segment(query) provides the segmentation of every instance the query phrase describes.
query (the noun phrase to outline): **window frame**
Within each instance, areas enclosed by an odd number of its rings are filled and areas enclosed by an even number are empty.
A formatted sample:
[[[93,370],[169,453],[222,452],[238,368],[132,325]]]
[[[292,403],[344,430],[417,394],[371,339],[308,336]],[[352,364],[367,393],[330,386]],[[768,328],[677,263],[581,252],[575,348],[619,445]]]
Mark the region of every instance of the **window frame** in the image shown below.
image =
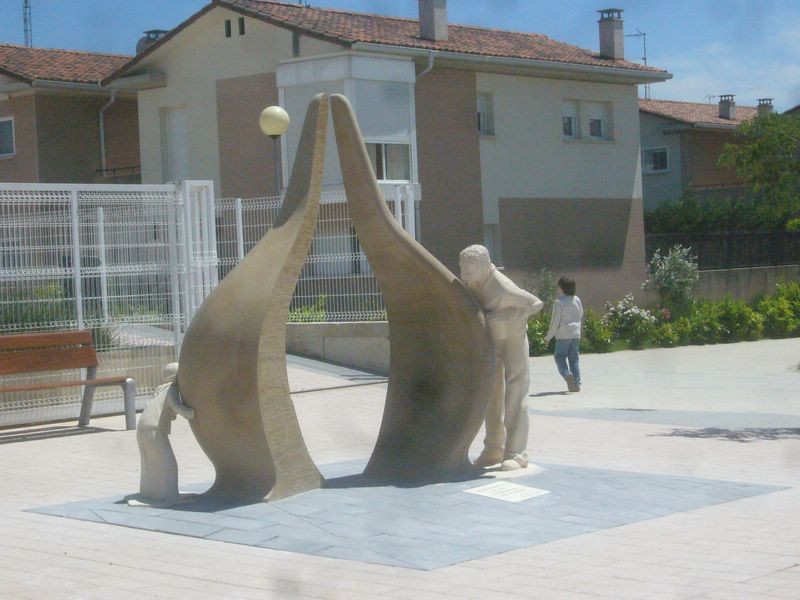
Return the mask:
[[[477,129],[481,137],[495,137],[495,124],[493,102],[493,94],[490,92],[478,92],[476,101],[477,117]]]
[[[6,153],[0,152],[0,159],[11,158],[16,155],[16,141],[15,137],[16,133],[15,129],[14,116],[8,116],[6,117],[0,117],[0,123],[6,122],[10,122],[11,126],[11,153]]]
[[[380,157],[376,157],[376,162],[373,168],[377,182],[386,183],[411,183],[413,178],[411,159],[412,161],[411,150],[411,144],[407,142],[389,141],[373,139],[365,139],[365,146],[367,146],[368,154],[372,161],[373,156],[369,151],[371,146],[377,146],[380,150]],[[408,179],[394,179],[382,178],[379,176],[377,167],[379,163],[384,175],[388,172],[387,147],[389,145],[405,146],[407,150]]]
[[[655,146],[657,147],[642,148],[642,171],[646,174],[661,174],[670,172],[670,165],[668,148],[665,146]],[[651,168],[650,163],[647,159],[648,153],[654,154],[663,150],[666,167],[662,169]]]
[[[607,134],[608,128],[606,119],[596,118],[588,118],[588,138],[592,140],[605,140],[609,139]],[[592,133],[593,124],[599,124],[600,130],[599,134]]]

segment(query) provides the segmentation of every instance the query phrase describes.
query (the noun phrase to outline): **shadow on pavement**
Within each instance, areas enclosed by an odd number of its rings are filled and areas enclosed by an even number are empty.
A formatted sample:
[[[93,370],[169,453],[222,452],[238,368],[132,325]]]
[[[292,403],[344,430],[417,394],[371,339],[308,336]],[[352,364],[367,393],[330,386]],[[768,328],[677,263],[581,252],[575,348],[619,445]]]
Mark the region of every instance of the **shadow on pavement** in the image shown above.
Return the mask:
[[[0,431],[0,445],[5,444],[75,436],[95,433],[116,431],[112,429],[93,427],[63,426],[48,427],[32,429]]]
[[[668,433],[650,434],[655,436],[668,437],[683,437],[701,439],[715,439],[745,443],[760,440],[773,440],[800,439],[800,428],[758,428],[728,429],[713,427],[698,429],[675,429]]]

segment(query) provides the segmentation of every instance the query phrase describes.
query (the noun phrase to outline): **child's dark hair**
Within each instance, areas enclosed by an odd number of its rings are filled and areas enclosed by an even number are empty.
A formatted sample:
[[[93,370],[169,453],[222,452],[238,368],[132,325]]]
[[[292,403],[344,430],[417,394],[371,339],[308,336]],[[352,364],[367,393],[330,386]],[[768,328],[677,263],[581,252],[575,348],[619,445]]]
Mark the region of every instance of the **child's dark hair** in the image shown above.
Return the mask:
[[[573,278],[567,277],[562,277],[557,281],[558,285],[561,289],[566,295],[574,296],[576,291],[576,284]]]

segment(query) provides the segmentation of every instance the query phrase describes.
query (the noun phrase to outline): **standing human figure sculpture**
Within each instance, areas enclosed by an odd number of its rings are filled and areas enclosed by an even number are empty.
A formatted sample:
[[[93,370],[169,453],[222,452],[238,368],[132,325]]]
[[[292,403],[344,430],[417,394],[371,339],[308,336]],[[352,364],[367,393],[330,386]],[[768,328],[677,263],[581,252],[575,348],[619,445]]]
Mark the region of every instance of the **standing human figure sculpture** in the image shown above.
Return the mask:
[[[464,249],[459,256],[461,279],[483,307],[490,334],[494,342],[497,363],[494,388],[485,419],[486,434],[483,451],[475,462],[475,466],[486,467],[502,463],[501,470],[508,471],[528,467],[527,444],[529,425],[526,401],[530,385],[529,364],[529,345],[527,337],[527,320],[543,308],[543,302],[532,294],[520,288],[506,276],[499,272],[491,262],[488,250],[482,245],[473,245]]]
[[[162,383],[156,390],[153,398],[149,401],[141,415],[137,428],[137,442],[139,447],[141,463],[140,494],[128,503],[151,505],[167,505],[177,503],[180,499],[177,462],[168,437],[171,431],[171,423],[179,414],[188,420],[194,418],[194,410],[182,403],[179,393],[177,381],[178,363],[170,363],[164,367]]]

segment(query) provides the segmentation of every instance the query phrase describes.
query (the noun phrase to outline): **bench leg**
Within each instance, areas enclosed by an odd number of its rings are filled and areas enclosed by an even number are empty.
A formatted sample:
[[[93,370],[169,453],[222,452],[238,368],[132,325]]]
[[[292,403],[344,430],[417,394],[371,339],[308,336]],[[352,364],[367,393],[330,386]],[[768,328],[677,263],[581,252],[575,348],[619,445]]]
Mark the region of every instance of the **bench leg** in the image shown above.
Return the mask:
[[[79,426],[84,427],[88,426],[91,414],[91,410],[95,388],[97,386],[86,384],[84,389],[79,419]],[[88,367],[85,379],[94,379],[96,375],[97,369],[96,367]]]
[[[126,428],[128,430],[136,429],[136,408],[135,404],[136,396],[136,386],[134,378],[128,378],[122,385],[124,397],[124,405]]]

